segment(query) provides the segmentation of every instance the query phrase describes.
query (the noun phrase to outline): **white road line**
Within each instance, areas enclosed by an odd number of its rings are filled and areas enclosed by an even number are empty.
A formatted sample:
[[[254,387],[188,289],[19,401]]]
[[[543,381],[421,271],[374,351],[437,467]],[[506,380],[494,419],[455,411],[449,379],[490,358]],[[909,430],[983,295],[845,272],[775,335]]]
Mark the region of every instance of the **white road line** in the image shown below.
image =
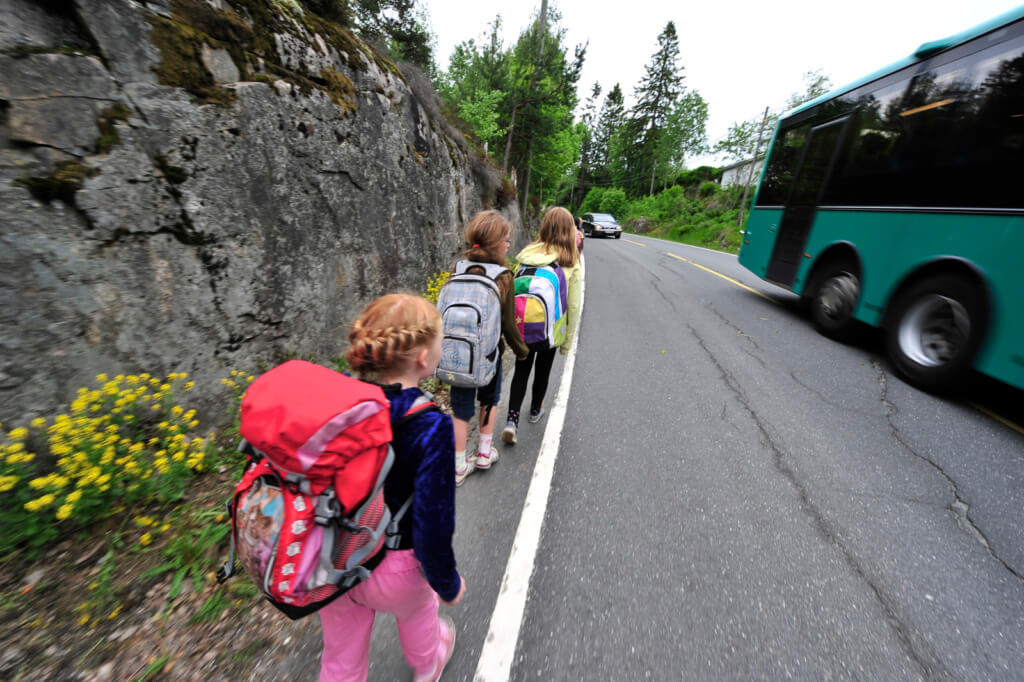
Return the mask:
[[[567,356],[559,389],[548,416],[546,427],[519,523],[474,677],[475,682],[505,682],[509,679],[524,614],[530,581],[533,572],[569,398],[578,341],[581,328],[585,283],[585,265],[581,255],[580,292],[580,317],[570,351]]]

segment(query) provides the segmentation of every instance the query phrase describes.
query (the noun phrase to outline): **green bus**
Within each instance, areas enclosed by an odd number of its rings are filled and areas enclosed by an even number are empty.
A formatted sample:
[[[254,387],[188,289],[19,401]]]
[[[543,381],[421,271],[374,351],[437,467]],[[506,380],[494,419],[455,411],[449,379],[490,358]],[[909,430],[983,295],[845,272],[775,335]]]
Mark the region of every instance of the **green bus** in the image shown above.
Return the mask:
[[[799,294],[819,332],[838,340],[849,340],[861,322],[884,329],[886,351],[897,371],[910,383],[930,391],[957,387],[972,369],[1024,390],[1024,5],[969,31],[921,46],[912,56],[790,111],[780,120],[771,143],[739,253],[739,262],[759,277]]]

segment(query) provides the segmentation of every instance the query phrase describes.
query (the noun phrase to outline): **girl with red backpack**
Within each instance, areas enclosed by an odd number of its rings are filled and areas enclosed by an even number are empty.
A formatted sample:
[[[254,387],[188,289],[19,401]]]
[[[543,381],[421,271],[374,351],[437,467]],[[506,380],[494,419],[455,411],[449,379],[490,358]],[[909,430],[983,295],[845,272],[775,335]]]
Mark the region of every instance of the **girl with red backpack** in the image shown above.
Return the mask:
[[[579,319],[581,271],[577,243],[577,229],[572,215],[566,208],[555,207],[548,210],[542,221],[538,239],[525,247],[516,257],[521,266],[544,266],[556,261],[563,271],[568,286],[566,332],[564,341],[557,347],[563,355],[569,352]],[[539,422],[544,412],[543,403],[556,350],[545,343],[531,345],[527,357],[517,360],[511,385],[506,427],[502,433],[502,440],[508,444],[516,444],[520,408],[526,393],[526,386],[531,372],[536,364],[532,388],[529,423]]]
[[[320,610],[324,644],[320,681],[365,681],[367,677],[370,640],[375,614],[380,611],[394,614],[405,659],[412,666],[415,681],[438,680],[452,653],[456,634],[451,620],[438,614],[438,599],[451,606],[461,601],[467,588],[457,569],[451,542],[456,522],[452,418],[434,409],[413,413],[414,404],[425,400],[418,382],[432,375],[441,357],[441,321],[439,312],[426,299],[404,294],[389,294],[367,305],[349,333],[350,348],[346,356],[349,366],[361,376],[371,376],[382,385],[391,406],[392,423],[402,422],[391,438],[396,460],[386,479],[384,493],[389,509],[395,510],[411,498],[411,506],[399,523],[400,541],[365,580]]]

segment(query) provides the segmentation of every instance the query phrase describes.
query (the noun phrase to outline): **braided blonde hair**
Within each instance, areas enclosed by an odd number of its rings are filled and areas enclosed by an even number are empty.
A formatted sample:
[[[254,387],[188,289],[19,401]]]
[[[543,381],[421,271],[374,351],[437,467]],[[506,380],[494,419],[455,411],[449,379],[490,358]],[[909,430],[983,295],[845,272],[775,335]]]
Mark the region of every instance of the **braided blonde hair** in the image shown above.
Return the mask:
[[[441,329],[441,317],[435,306],[422,297],[401,293],[382,296],[369,304],[352,325],[348,338],[350,343],[346,358],[350,367],[360,375],[387,373],[400,368],[415,356],[424,347],[433,342]]]

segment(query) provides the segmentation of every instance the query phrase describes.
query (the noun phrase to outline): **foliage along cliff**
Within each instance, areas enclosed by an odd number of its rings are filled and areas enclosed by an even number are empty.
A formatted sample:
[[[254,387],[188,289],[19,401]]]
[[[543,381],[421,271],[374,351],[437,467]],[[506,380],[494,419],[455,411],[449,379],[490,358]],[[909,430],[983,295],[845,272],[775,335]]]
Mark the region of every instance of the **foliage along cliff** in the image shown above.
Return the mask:
[[[459,229],[480,208],[500,207],[516,226],[515,242],[526,240],[514,202],[502,194],[498,176],[437,113],[436,97],[421,73],[394,65],[340,25],[313,13],[314,3],[280,0],[5,0],[0,10],[0,419],[6,423],[57,410],[97,373],[188,371],[198,379],[223,377],[232,366],[250,368],[292,355],[328,360],[342,354],[348,321],[370,299],[392,289],[421,291],[431,273],[448,266],[461,246]]]

